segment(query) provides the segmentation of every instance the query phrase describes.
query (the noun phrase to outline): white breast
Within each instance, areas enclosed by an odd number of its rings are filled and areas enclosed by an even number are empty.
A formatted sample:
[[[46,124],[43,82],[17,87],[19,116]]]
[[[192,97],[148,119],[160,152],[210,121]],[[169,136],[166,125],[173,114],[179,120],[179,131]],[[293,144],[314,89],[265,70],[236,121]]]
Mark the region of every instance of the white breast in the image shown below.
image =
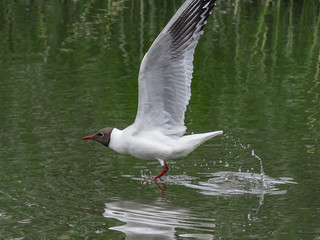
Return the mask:
[[[125,154],[129,154],[137,158],[147,160],[166,160],[172,158],[174,158],[173,153],[177,147],[178,141],[177,143],[178,138],[175,138],[167,136],[158,131],[154,130],[139,132],[139,134],[135,134],[130,128],[128,128],[121,130],[115,128],[112,132],[109,145],[110,148],[120,153]]]

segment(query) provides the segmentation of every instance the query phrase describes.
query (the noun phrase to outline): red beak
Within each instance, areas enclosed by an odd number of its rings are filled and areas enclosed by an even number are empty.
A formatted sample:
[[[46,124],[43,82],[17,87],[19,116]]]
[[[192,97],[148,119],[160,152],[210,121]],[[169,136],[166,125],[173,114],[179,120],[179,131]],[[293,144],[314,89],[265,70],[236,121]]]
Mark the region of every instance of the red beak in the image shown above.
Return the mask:
[[[94,140],[93,136],[86,136],[81,139],[83,140]]]

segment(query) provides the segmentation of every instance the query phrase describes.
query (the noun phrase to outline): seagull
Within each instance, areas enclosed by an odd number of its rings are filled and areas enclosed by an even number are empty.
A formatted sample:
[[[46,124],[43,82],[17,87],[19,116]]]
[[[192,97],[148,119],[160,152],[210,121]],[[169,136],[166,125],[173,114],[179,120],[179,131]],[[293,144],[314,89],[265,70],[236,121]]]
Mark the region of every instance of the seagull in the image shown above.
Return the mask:
[[[81,138],[84,140],[94,140],[108,147],[121,154],[129,154],[139,159],[148,160],[158,160],[163,169],[153,180],[157,179],[164,175],[169,169],[167,165],[167,160],[183,157],[189,154],[204,142],[214,137],[223,133],[223,131],[216,131],[198,134],[185,135],[186,129],[184,122],[185,112],[191,96],[191,82],[193,70],[193,55],[198,42],[203,33],[203,29],[211,12],[215,5],[215,0],[186,0],[171,19],[155,40],[141,62],[138,80],[139,86],[138,109],[134,123],[122,130],[111,127],[107,127],[100,130],[92,136],[88,136]]]

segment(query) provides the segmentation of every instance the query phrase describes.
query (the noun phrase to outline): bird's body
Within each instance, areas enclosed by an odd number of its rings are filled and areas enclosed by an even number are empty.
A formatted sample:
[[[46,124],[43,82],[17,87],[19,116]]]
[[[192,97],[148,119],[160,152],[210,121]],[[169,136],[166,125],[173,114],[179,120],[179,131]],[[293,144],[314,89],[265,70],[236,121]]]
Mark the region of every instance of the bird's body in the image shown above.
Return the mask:
[[[215,4],[215,0],[186,0],[155,40],[143,59],[140,67],[139,76],[139,94],[138,109],[136,118],[133,124],[122,130],[115,128],[106,128],[102,129],[92,136],[83,137],[83,140],[91,139],[97,141],[121,154],[129,154],[137,158],[147,160],[158,160],[163,167],[163,170],[155,179],[160,177],[168,171],[167,160],[186,156],[202,143],[209,139],[223,133],[219,131],[184,136],[186,129],[184,122],[185,112],[191,96],[191,83],[193,68],[193,57],[196,46],[203,32],[203,28]]]
[[[172,136],[166,135],[157,129],[151,129],[147,131],[136,133],[134,128],[131,125],[123,130],[121,130],[114,128],[111,134],[110,140],[109,147],[115,151],[122,154],[129,154],[137,158],[145,160],[162,160],[164,161],[177,158],[186,156],[202,143],[207,140],[217,135],[222,133],[221,131],[198,134],[188,135],[180,137],[178,136]]]

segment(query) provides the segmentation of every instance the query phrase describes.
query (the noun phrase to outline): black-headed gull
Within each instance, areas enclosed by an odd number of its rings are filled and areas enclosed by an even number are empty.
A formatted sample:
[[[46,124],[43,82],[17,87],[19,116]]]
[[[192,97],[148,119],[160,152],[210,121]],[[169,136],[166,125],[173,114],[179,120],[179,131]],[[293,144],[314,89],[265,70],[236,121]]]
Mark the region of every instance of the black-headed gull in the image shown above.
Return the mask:
[[[191,93],[190,89],[193,69],[193,57],[196,45],[203,33],[203,29],[211,12],[215,5],[215,0],[186,0],[159,35],[143,58],[140,68],[138,81],[139,83],[139,90],[138,109],[136,118],[133,124],[122,130],[115,128],[106,128],[99,130],[95,135],[83,137],[83,140],[93,139],[121,154],[129,154],[139,159],[152,160],[158,160],[163,167],[163,171],[154,178],[154,180],[160,177],[168,171],[167,160],[182,157],[187,155],[204,142],[224,132],[218,131],[199,134],[185,135],[186,128],[184,124],[185,111],[190,99]]]

